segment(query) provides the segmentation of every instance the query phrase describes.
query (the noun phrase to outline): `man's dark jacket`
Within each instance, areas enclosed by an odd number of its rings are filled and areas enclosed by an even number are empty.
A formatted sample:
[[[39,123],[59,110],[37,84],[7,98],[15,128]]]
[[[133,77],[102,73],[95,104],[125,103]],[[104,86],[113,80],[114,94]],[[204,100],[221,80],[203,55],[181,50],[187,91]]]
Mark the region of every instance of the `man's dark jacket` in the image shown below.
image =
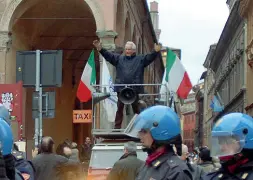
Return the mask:
[[[156,58],[158,56],[159,52],[153,51],[151,53],[144,55],[137,55],[127,56],[110,52],[105,49],[101,48],[100,52],[105,59],[107,61],[111,64],[116,67],[116,75],[115,84],[143,84],[144,80],[144,68],[151,64]],[[142,93],[143,93],[143,87],[135,87],[137,86],[133,87],[137,92]],[[116,91],[114,92],[120,92],[120,91],[123,87],[115,86],[114,90]]]
[[[121,157],[121,159],[115,163],[107,178],[107,180],[134,180],[138,174],[139,171],[142,166],[143,166],[144,162],[137,158],[137,157],[136,153],[129,153],[131,154],[127,154]]]
[[[3,180],[23,180],[23,178],[21,174],[18,170],[15,169],[15,162],[14,157],[10,154],[3,157],[1,153],[0,154],[0,179]]]
[[[8,178],[6,173],[5,162],[1,153],[0,151],[0,179],[5,180],[9,180],[9,178]]]
[[[78,163],[71,161],[64,157],[60,155],[58,155],[51,153],[42,153],[38,155],[32,160],[32,162],[35,168],[36,172],[35,177],[36,175],[36,180],[59,180],[63,179],[64,173],[66,173],[68,171],[78,167]]]

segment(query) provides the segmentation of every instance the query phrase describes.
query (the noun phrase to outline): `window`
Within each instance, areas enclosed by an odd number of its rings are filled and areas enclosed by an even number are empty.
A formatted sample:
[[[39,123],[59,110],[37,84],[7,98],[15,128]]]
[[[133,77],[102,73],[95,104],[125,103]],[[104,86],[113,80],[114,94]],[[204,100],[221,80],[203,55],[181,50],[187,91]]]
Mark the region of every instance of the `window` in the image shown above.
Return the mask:
[[[90,163],[90,167],[93,168],[109,168],[113,167],[114,163],[123,155],[123,149],[107,149],[109,150],[104,149],[102,150],[93,150],[92,153]],[[147,156],[147,153],[142,151],[143,150],[137,150],[137,157],[142,160],[145,161]]]

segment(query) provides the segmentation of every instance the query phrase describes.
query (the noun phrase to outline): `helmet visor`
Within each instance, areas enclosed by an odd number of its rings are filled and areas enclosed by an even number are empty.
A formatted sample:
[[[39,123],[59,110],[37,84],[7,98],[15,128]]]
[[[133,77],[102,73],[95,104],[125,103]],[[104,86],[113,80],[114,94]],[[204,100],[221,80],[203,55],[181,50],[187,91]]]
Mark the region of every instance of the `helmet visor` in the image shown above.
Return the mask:
[[[135,116],[129,124],[127,128],[125,130],[125,134],[126,134],[131,137],[138,138],[139,138],[139,132],[143,131],[144,130],[149,130],[148,125],[148,123],[140,116]]]
[[[241,152],[245,144],[245,136],[241,135],[241,136],[239,135],[231,134],[231,132],[219,132],[219,135],[216,135],[213,133],[212,139],[211,156],[215,156],[222,157],[227,156],[234,155]]]

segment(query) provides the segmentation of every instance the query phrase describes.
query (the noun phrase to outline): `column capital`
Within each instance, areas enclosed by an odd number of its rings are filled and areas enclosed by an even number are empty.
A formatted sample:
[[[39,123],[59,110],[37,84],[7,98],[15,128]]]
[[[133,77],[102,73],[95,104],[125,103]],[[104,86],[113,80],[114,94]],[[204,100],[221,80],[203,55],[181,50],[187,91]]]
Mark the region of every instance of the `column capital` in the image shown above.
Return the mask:
[[[107,31],[99,31],[96,33],[97,35],[100,39],[102,43],[103,48],[107,49],[108,50],[112,51],[116,49],[115,41],[115,37],[116,38],[118,34],[114,31],[111,30]]]
[[[10,33],[6,31],[0,31],[0,51],[7,51],[9,47],[9,44],[10,46],[12,40],[11,39],[11,33]]]

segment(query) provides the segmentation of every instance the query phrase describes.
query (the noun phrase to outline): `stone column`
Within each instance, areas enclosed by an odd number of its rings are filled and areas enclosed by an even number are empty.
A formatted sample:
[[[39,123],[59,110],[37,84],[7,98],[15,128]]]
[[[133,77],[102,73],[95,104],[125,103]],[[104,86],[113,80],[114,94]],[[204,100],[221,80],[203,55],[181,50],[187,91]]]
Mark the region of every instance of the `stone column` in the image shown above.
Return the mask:
[[[9,45],[11,44],[11,38],[9,32],[4,31],[0,31],[0,84],[6,83],[6,58],[7,58],[6,56],[9,49]]]
[[[97,33],[98,38],[99,36],[101,43],[102,41],[102,47],[110,51],[115,51],[116,47],[115,43],[115,39],[117,35],[118,34],[114,31],[100,31],[98,32]],[[113,80],[115,79],[115,75],[116,71],[114,66],[113,66],[109,63],[107,62],[108,67],[111,74]],[[102,76],[102,67],[103,63],[101,57],[100,60],[100,77],[101,75],[100,80]]]
[[[117,35],[117,33],[113,31],[100,31],[96,33],[102,43],[102,47],[108,50],[109,51],[115,51],[116,47],[115,42],[115,38]],[[101,103],[101,106],[99,105],[99,122],[97,122],[98,127],[96,128],[103,129],[112,129],[114,126],[114,122],[110,121],[109,119],[113,118],[114,119],[116,117],[109,117],[108,113],[108,109],[106,109]],[[107,62],[107,65],[113,80],[114,83],[115,78],[116,70],[114,66]],[[99,58],[100,60],[100,84],[103,77],[102,68],[103,70],[103,58],[100,54]],[[109,82],[108,84],[105,85],[109,85]]]

